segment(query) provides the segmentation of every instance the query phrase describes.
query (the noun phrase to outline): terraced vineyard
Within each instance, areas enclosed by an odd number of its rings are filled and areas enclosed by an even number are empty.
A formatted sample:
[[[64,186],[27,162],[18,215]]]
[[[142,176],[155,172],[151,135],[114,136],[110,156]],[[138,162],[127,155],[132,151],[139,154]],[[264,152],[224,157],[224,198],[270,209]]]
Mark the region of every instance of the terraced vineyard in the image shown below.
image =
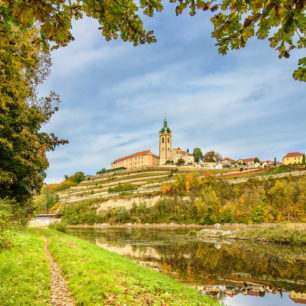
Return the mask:
[[[47,211],[51,213],[61,213],[65,207],[78,206],[83,207],[91,207],[92,210],[101,211],[116,207],[124,207],[129,210],[135,204],[145,203],[149,208],[162,198],[161,189],[162,184],[174,182],[179,174],[185,174],[198,172],[201,177],[208,172],[215,176],[227,181],[231,184],[240,184],[252,178],[260,180],[268,178],[279,178],[287,176],[298,176],[306,174],[306,170],[302,169],[291,169],[296,171],[284,172],[279,169],[252,169],[247,171],[241,172],[237,169],[224,169],[220,170],[212,169],[198,169],[191,167],[156,167],[154,168],[149,168],[129,170],[123,170],[115,172],[109,172],[92,176],[88,176],[77,185],[66,187],[65,185],[62,191],[57,187],[66,182],[59,183],[52,191],[52,186],[49,185],[51,194],[45,196],[44,200],[40,206]],[[51,196],[53,200],[53,205],[48,207],[48,200]]]
[[[88,199],[103,199],[122,196],[130,194],[139,195],[151,194],[159,191],[162,184],[173,182],[178,174],[183,174],[195,172],[197,169],[184,167],[180,168],[163,168],[158,167],[154,168],[150,168],[130,170],[123,170],[121,171],[86,177],[86,179],[76,186],[73,186],[63,191],[57,192],[58,202],[63,203],[76,202]],[[199,171],[201,175],[208,171],[217,174],[227,172],[228,170],[201,170]],[[126,187],[126,190],[122,191],[113,191],[118,186]],[[132,188],[129,190],[128,186]]]

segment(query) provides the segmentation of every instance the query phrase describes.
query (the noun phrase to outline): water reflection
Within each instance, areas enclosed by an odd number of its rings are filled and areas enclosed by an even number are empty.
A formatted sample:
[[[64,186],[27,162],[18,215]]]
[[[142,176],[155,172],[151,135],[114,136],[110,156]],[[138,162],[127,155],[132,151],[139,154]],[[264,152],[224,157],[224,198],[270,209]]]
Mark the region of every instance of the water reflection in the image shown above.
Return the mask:
[[[136,261],[167,274],[191,286],[204,293],[212,295],[221,300],[228,305],[258,305],[258,298],[261,305],[288,305],[297,303],[306,304],[306,283],[305,278],[306,272],[305,247],[294,247],[272,244],[263,244],[247,242],[218,241],[214,240],[202,240],[190,237],[187,229],[166,230],[156,229],[110,228],[108,229],[72,229],[71,233],[109,250],[131,258]]]

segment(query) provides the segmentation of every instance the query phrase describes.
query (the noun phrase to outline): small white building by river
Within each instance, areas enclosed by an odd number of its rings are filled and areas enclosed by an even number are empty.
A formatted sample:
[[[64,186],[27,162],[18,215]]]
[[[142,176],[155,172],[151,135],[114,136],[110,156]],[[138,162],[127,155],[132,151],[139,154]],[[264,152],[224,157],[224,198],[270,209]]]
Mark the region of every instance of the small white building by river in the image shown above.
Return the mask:
[[[60,222],[61,220],[62,215],[60,214],[39,214],[29,222],[29,226],[32,227],[38,227],[47,226],[52,223],[56,222]]]

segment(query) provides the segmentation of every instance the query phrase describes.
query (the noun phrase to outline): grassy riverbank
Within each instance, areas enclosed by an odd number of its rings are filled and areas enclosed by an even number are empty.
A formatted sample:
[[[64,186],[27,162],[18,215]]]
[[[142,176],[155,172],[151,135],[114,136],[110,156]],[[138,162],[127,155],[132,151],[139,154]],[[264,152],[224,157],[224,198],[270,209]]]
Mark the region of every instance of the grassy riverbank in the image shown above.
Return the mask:
[[[261,224],[251,225],[241,224],[225,225],[219,230],[210,229],[206,229],[198,234],[203,237],[208,236],[220,237],[232,239],[240,239],[251,240],[264,241],[268,242],[289,244],[294,245],[306,245],[306,223],[289,223],[287,224]]]
[[[250,239],[257,240],[262,240],[272,242],[283,243],[295,245],[301,245],[306,244],[306,224],[298,224],[280,224],[272,226],[273,225],[264,225],[260,226],[256,225],[249,227],[245,226],[234,230],[234,236],[238,238]]]
[[[33,232],[11,232],[9,234],[13,247],[5,251],[0,252],[0,305],[4,306],[9,305],[47,305],[49,297],[49,267],[44,252],[45,238],[42,236]]]
[[[108,251],[80,239],[48,229],[32,229],[23,233],[19,232],[14,234],[15,247],[0,254],[0,305],[46,305],[49,297],[49,269],[43,248],[46,240],[44,236],[49,237],[50,241],[49,250],[61,269],[63,274],[74,297],[77,305],[117,305],[121,304],[132,305],[218,305],[218,303],[210,298],[202,295],[193,289],[186,287],[164,275],[141,266],[124,257]]]

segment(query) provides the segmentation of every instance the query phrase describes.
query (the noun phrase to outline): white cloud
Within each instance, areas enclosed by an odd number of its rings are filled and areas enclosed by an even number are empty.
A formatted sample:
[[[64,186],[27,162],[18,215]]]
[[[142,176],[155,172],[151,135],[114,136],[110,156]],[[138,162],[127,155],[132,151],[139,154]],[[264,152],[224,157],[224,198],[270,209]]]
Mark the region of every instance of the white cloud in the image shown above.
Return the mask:
[[[173,132],[173,145],[188,148],[201,147],[205,151],[213,149],[233,158],[257,156],[262,159],[273,159],[275,155],[279,158],[288,151],[306,151],[305,132],[305,84],[293,81],[291,76],[296,64],[297,56],[287,61],[279,61],[273,50],[266,50],[266,44],[255,40],[251,42],[251,48],[232,52],[224,57],[218,55],[206,27],[208,21],[202,22],[200,18],[167,19],[167,13],[163,13],[147,25],[156,27],[161,39],[154,45],[134,48],[129,43],[111,42],[106,44],[98,31],[96,23],[87,19],[77,24],[74,30],[76,41],[67,47],[54,52],[53,72],[46,85],[42,87],[42,92],[53,88],[62,95],[62,108],[52,119],[45,129],[70,140],[70,144],[48,154],[50,162],[47,181],[54,182],[68,174],[78,171],[94,173],[103,167],[108,168],[112,160],[137,151],[151,149],[154,153],[158,153],[158,131],[162,124],[163,114],[167,112],[168,122]]]

